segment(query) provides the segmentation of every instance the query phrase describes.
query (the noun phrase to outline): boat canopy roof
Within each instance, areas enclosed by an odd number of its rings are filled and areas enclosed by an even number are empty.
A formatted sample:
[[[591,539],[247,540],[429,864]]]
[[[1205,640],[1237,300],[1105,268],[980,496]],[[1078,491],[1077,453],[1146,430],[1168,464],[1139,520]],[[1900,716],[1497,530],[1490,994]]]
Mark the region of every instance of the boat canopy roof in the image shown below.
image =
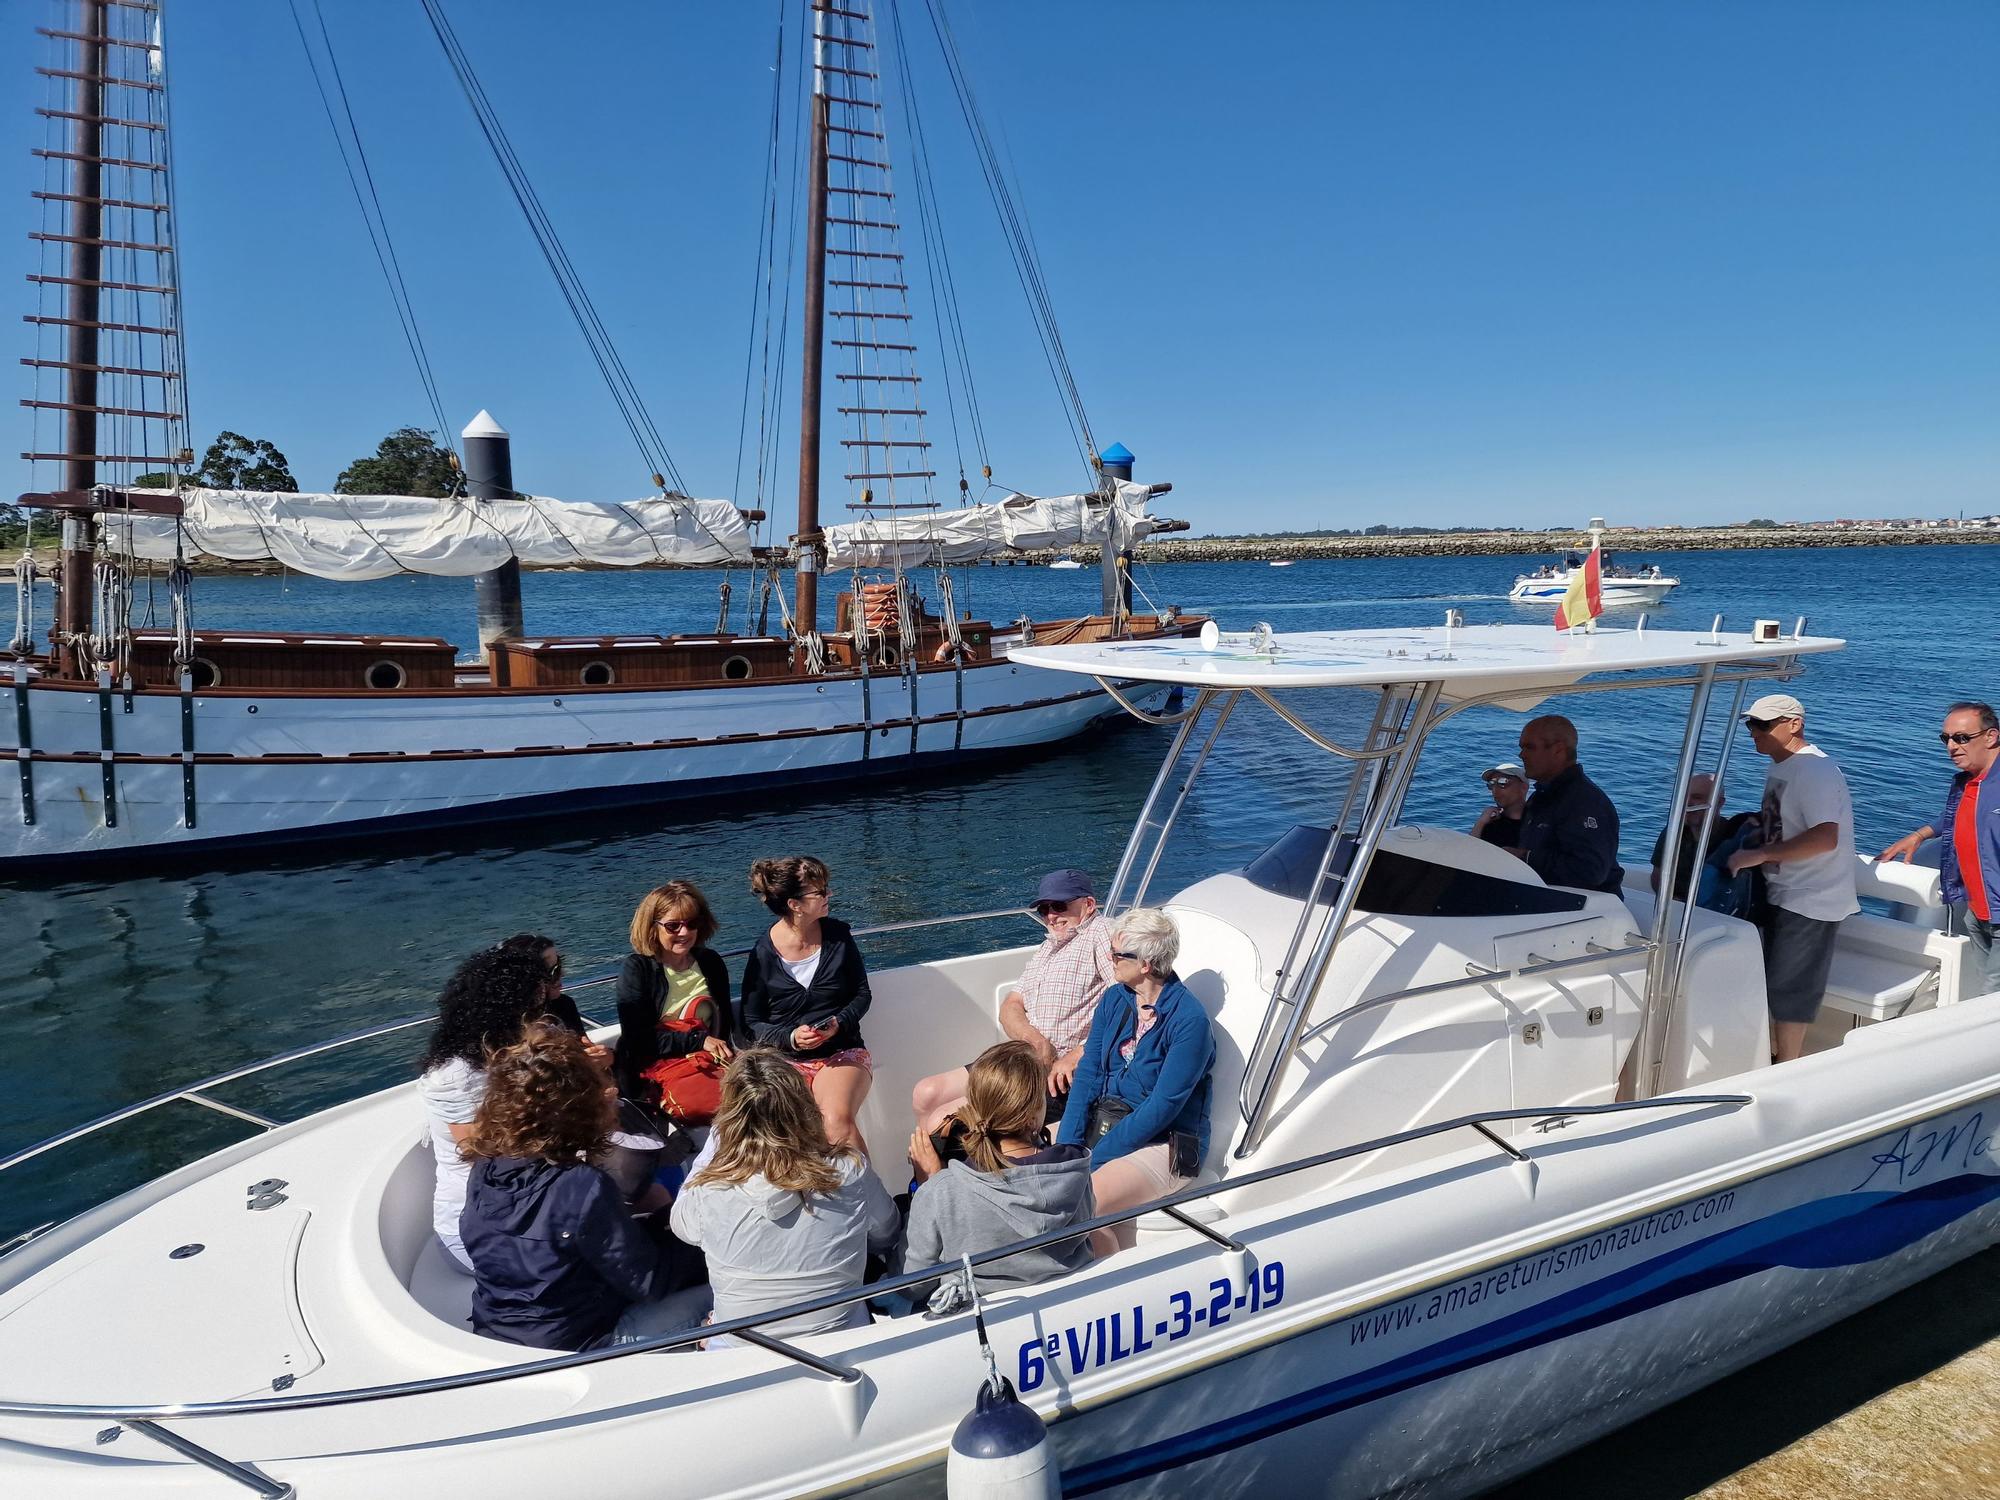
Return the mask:
[[[509,501],[191,489],[180,492],[180,515],[114,513],[105,520],[114,542],[142,558],[172,561],[178,550],[233,561],[274,561],[294,571],[330,579],[360,582],[404,572],[462,576],[493,570],[513,558],[531,566],[749,563],[753,555],[743,514],[732,503],[664,494],[620,503],[571,502],[525,496]]]
[[[1445,700],[1500,697],[1511,706],[1528,707],[1550,692],[1597,674],[1723,664],[1763,664],[1780,671],[1791,658],[1840,649],[1841,639],[1787,634],[1775,640],[1756,640],[1750,633],[1665,631],[1641,628],[1564,632],[1543,624],[1497,624],[1213,636],[1213,643],[1183,640],[1014,648],[1013,661],[1106,679],[1173,683],[1218,690],[1281,690],[1438,682]]]

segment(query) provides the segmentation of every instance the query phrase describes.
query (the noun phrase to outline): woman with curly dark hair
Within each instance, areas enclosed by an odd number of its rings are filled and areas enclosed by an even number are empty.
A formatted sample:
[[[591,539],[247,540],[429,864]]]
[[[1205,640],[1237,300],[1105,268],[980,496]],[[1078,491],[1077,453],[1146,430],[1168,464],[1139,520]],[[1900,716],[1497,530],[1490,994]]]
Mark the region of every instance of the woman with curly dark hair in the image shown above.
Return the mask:
[[[650,1327],[665,1315],[673,1326],[693,1324],[706,1306],[705,1289],[694,1289],[684,1317],[658,1300],[695,1272],[698,1258],[671,1243],[657,1244],[633,1219],[615,1183],[590,1160],[602,1154],[615,1121],[615,1102],[583,1039],[553,1024],[536,1023],[516,1043],[493,1054],[486,1068],[486,1093],[461,1150],[472,1162],[461,1228],[476,1280],[472,1306],[473,1328],[482,1335],[543,1349],[585,1349],[610,1343],[627,1320]]]
[[[487,1057],[519,1040],[530,1021],[547,1019],[580,1033],[581,1019],[560,994],[560,955],[550,940],[529,934],[471,955],[452,974],[439,998],[439,1017],[421,1061],[419,1089],[426,1111],[435,1169],[433,1226],[451,1259],[466,1271],[472,1268],[458,1232],[468,1170],[457,1146],[467,1135],[485,1090]],[[621,1117],[600,1164],[610,1171],[623,1193],[643,1211],[665,1206],[665,1194],[654,1187],[653,1173],[665,1143],[636,1112],[632,1118]],[[609,1050],[585,1041],[586,1054],[602,1071],[610,1068]]]

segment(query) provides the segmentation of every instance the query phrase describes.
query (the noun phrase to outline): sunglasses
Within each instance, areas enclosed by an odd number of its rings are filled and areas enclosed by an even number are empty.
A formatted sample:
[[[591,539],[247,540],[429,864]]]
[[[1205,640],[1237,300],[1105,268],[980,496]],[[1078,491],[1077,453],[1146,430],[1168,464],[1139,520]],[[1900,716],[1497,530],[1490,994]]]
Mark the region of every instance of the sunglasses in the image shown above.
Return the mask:
[[[559,957],[545,966],[546,976],[552,980],[558,980],[563,976],[565,967],[563,958]]]
[[[1113,949],[1110,956],[1115,960],[1138,962],[1142,961],[1139,955],[1132,952]]]
[[[1510,775],[1492,775],[1481,778],[1489,786],[1504,786],[1516,783],[1521,779]]]
[[[1746,716],[1743,721],[1747,727],[1756,732],[1767,732],[1777,725],[1786,721],[1782,719],[1760,719]]]
[[[676,934],[693,930],[694,924],[689,921],[663,918],[657,920],[656,925],[671,933]]]
[[[1941,743],[1954,746],[1963,746],[1994,731],[1986,730],[1974,732],[1940,732],[1939,737]]]
[[[1044,918],[1056,914],[1066,912],[1072,903],[1065,901],[1037,901],[1032,908],[1036,915]]]

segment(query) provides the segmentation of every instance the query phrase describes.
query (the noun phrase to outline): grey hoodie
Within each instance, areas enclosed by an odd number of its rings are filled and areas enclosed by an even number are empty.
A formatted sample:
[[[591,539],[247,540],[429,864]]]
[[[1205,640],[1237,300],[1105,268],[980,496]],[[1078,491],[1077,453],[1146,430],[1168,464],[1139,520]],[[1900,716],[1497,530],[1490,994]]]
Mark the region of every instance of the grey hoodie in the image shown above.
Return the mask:
[[[677,1238],[704,1249],[714,1298],[712,1322],[721,1323],[863,1284],[868,1250],[886,1255],[897,1237],[898,1213],[886,1190],[864,1162],[840,1158],[841,1184],[833,1193],[806,1195],[772,1186],[760,1173],[741,1184],[690,1183],[674,1200],[670,1224]],[[858,1303],[766,1326],[759,1331],[779,1337],[866,1324],[866,1304]]]
[[[975,1254],[1087,1220],[1095,1215],[1089,1152],[1082,1146],[1057,1146],[1040,1153],[1040,1160],[1014,1163],[1001,1172],[987,1174],[957,1159],[919,1188],[912,1199],[903,1258],[906,1272],[955,1261],[961,1254]],[[1092,1256],[1087,1235],[978,1266],[975,1279],[981,1293],[1033,1284],[1074,1271],[1090,1263]]]

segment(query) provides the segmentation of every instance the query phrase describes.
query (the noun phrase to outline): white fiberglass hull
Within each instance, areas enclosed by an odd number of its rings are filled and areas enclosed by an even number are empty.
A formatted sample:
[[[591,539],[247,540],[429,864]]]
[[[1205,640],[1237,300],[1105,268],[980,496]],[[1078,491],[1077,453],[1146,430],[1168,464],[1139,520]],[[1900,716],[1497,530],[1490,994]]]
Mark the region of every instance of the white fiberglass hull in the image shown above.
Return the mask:
[[[1680,584],[1678,578],[1665,577],[1654,579],[1606,578],[1601,581],[1600,592],[1602,603],[1607,607],[1642,606],[1658,603]],[[1562,600],[1568,588],[1568,577],[1537,578],[1524,576],[1516,579],[1509,596],[1516,603],[1552,603]]]
[[[2000,1109],[2000,1006],[1981,1001],[1856,1031],[1845,1047],[1737,1080],[1754,1103],[1544,1120],[1501,1127],[1533,1159],[1518,1163],[1467,1132],[1424,1140],[1347,1182],[1281,1178],[1219,1200],[1247,1258],[1171,1225],[1090,1271],[990,1301],[986,1315],[1004,1371],[1047,1419],[1069,1495],[1308,1494],[1343,1498],[1464,1496],[1585,1442],[1990,1244],[2000,1233],[2000,1176],[1989,1148]],[[415,1101],[407,1086],[284,1129],[54,1231],[0,1264],[0,1336],[14,1400],[163,1400],[155,1342],[209,1326],[214,1348],[189,1341],[166,1372],[185,1400],[261,1394],[282,1367],[293,1395],[498,1365],[521,1353],[425,1318],[383,1256],[394,1184],[424,1158]],[[638,1356],[453,1392],[176,1422],[180,1432],[317,1500],[401,1493],[539,1500],[554,1492],[640,1498],[939,1492],[944,1448],[981,1375],[968,1318],[903,1318],[802,1342],[861,1374],[848,1386],[759,1350]],[[243,1221],[243,1184],[260,1177],[284,1183],[297,1297],[296,1327],[257,1318],[257,1282],[216,1271],[205,1297],[135,1324],[116,1306],[96,1329],[76,1304],[75,1266],[116,1256],[156,1299],[166,1250]],[[135,1430],[100,1444],[101,1418],[0,1418],[0,1491],[48,1498],[197,1494],[209,1479]],[[898,1010],[925,988],[978,989],[1019,962],[1018,953],[882,974],[877,998]],[[16,1355],[40,1318],[63,1331],[65,1355],[43,1370]],[[886,1139],[893,1119],[872,1097],[863,1124]],[[105,1263],[104,1285],[125,1286],[127,1272]],[[263,1351],[230,1366],[231,1344]]]
[[[1054,744],[1120,712],[1105,692],[1004,660],[955,672],[795,680],[707,688],[320,695],[312,693],[195,693],[188,723],[178,694],[101,695],[94,687],[37,683],[0,689],[16,702],[5,716],[0,759],[27,769],[0,782],[0,868],[115,856],[371,834],[661,800],[728,789],[848,778]],[[1157,707],[1169,690],[1142,684],[1134,701]],[[17,759],[23,721],[31,758]],[[187,741],[195,748],[191,771],[181,753]]]

